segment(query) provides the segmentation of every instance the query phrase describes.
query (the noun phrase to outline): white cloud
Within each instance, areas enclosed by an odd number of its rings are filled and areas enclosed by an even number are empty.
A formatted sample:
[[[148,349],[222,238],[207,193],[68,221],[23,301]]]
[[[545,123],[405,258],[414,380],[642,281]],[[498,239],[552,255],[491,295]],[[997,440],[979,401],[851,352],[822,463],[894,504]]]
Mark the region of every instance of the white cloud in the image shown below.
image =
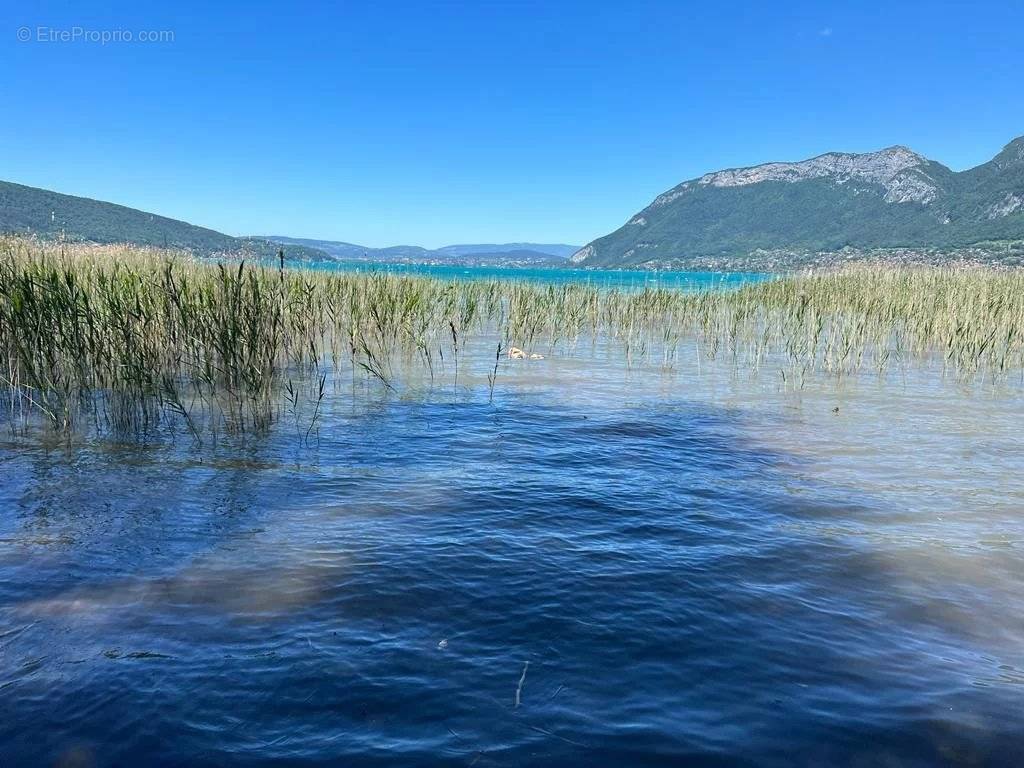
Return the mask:
[[[830,27],[825,27],[820,29],[818,33],[820,37],[830,37],[834,30]]]

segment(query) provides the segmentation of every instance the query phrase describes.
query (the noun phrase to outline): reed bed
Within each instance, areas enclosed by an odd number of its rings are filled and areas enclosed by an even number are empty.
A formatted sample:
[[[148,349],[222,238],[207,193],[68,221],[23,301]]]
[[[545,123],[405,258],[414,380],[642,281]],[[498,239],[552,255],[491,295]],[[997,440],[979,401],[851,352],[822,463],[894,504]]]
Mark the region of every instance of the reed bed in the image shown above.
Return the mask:
[[[205,263],[176,252],[131,247],[54,244],[19,238],[0,238],[0,341],[4,410],[13,428],[43,421],[68,434],[83,420],[124,432],[145,431],[174,417],[198,438],[205,430],[259,431],[288,414],[308,421],[307,437],[315,427],[322,402],[339,380],[398,391],[405,373],[416,368],[433,386],[458,388],[468,371],[486,371],[491,395],[511,347],[570,355],[600,339],[622,354],[623,365],[698,366],[703,359],[720,359],[752,372],[768,369],[790,386],[801,386],[809,372],[824,372],[837,377],[921,363],[964,378],[1024,376],[1024,272],[974,267],[861,266],[789,276],[732,290],[623,292],[577,284],[541,285],[504,281],[446,281],[405,275],[320,272],[240,263]]]

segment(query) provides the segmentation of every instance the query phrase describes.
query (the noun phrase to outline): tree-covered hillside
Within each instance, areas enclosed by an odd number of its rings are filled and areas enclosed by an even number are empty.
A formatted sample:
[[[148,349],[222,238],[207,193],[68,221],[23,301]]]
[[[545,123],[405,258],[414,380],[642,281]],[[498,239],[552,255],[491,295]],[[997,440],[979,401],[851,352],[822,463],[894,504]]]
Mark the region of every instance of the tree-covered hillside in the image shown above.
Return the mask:
[[[115,204],[7,182],[0,182],[0,232],[30,234],[48,238],[63,237],[70,240],[103,243],[126,243],[183,249],[204,255],[245,253],[257,257],[268,257],[277,253],[279,245],[262,239],[235,237],[177,220]],[[287,247],[287,257],[297,259],[328,258],[325,254],[312,248],[296,245]]]
[[[1024,140],[1021,136],[985,165],[958,173],[901,147],[860,155],[834,153],[798,163],[776,163],[712,173],[684,183],[663,194],[618,230],[585,246],[572,259],[587,266],[629,267],[698,259],[740,258],[753,252],[787,250],[806,252],[838,251],[842,249],[963,248],[982,242],[1024,240]]]

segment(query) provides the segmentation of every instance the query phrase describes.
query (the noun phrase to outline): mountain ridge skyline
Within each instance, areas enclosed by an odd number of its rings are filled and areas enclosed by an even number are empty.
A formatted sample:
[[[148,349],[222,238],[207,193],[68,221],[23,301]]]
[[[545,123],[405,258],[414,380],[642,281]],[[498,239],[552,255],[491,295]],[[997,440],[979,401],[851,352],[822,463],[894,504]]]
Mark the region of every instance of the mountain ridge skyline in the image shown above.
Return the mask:
[[[380,247],[367,246],[346,241],[314,238],[305,238],[282,235],[253,235],[252,237],[286,244],[291,243],[319,249],[339,258],[362,258],[370,254],[376,254],[383,258],[390,256],[410,256],[419,255],[429,258],[452,258],[519,251],[530,251],[556,258],[567,259],[581,247],[562,243],[511,242],[507,243],[455,243],[435,248],[406,243]]]
[[[1024,134],[1008,142],[996,156],[975,167],[956,172],[901,143],[866,153],[831,151],[798,161],[775,161],[705,172],[663,191],[621,227],[578,248],[566,243],[454,243],[434,249],[412,244],[376,248],[346,241],[275,235],[234,236],[123,205],[0,181],[0,227],[5,231],[105,242],[124,242],[181,248],[204,253],[245,252],[266,256],[285,244],[289,256],[300,260],[339,259],[445,262],[495,261],[521,265],[569,262],[586,267],[635,267],[670,268],[675,261],[742,257],[761,250],[834,252],[845,249],[962,247],[993,240],[1024,240]]]
[[[288,247],[288,256],[302,260],[341,258],[365,258],[370,253],[383,260],[391,258],[419,258],[457,261],[475,257],[497,258],[504,254],[514,254],[520,260],[566,259],[579,248],[570,244],[518,242],[501,244],[454,243],[435,250],[411,244],[376,248],[345,242],[283,236],[231,235],[216,230],[121,204],[0,180],[0,231],[102,243],[124,242],[133,244],[186,249],[205,254],[246,252],[263,257],[274,255],[281,244]]]
[[[957,248],[994,240],[1024,240],[1024,135],[1011,139],[991,160],[958,172],[901,144],[865,153],[833,151],[797,161],[777,161],[707,172],[666,189],[617,229],[588,243],[570,259],[584,266],[636,267],[645,265],[660,266],[687,259],[737,258],[762,250],[837,251],[844,249],[925,248]]]

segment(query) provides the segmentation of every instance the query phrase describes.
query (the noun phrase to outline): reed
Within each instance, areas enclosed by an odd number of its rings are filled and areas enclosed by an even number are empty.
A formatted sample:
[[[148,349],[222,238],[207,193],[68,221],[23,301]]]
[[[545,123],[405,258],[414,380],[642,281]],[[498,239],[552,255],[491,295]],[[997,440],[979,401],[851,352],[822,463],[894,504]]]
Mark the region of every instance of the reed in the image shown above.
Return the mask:
[[[0,347],[5,411],[12,425],[27,425],[42,416],[56,429],[69,433],[83,419],[123,432],[144,431],[174,416],[198,437],[206,431],[263,431],[287,410],[297,414],[302,397],[315,404],[306,437],[314,432],[328,385],[350,374],[353,385],[372,383],[396,391],[405,373],[417,367],[457,389],[473,369],[485,372],[490,399],[508,348],[543,349],[549,354],[576,354],[580,343],[603,343],[621,352],[624,365],[659,364],[667,369],[716,358],[743,369],[776,371],[788,386],[799,386],[812,371],[841,376],[914,364],[933,365],[955,376],[1001,378],[1024,373],[1024,272],[976,267],[859,266],[789,276],[736,289],[693,292],[670,290],[617,291],[577,284],[541,285],[502,281],[443,281],[421,277],[285,269],[281,264],[205,263],[176,252],[132,247],[57,244],[12,237],[0,239]]]

